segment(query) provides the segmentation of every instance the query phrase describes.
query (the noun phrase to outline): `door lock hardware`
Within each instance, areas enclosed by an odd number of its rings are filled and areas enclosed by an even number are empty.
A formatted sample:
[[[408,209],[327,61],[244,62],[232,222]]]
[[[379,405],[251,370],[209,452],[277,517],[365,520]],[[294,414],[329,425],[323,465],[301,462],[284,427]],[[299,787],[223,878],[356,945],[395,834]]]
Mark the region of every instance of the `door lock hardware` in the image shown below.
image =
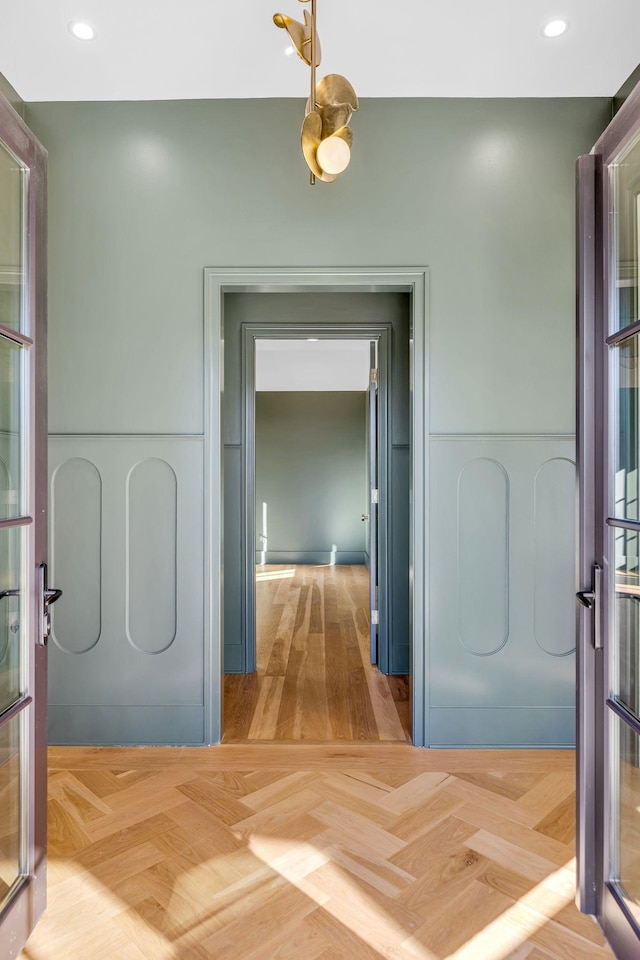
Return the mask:
[[[362,522],[368,521],[369,519],[369,515],[362,513],[361,518]]]

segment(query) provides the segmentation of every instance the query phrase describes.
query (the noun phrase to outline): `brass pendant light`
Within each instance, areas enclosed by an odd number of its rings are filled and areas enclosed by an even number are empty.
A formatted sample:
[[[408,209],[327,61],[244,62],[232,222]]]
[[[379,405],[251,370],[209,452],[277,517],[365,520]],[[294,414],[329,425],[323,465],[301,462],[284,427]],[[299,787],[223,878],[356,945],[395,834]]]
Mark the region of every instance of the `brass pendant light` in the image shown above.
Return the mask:
[[[302,128],[302,151],[311,172],[310,183],[315,184],[317,178],[325,182],[332,182],[344,171],[350,162],[353,137],[349,122],[353,113],[359,106],[355,91],[347,79],[337,74],[330,74],[316,83],[316,70],[321,60],[321,52],[316,27],[316,0],[299,0],[304,3],[311,2],[311,14],[305,9],[302,23],[282,14],[274,14],[274,22],[279,28],[286,29],[299,56],[311,69],[311,91]]]

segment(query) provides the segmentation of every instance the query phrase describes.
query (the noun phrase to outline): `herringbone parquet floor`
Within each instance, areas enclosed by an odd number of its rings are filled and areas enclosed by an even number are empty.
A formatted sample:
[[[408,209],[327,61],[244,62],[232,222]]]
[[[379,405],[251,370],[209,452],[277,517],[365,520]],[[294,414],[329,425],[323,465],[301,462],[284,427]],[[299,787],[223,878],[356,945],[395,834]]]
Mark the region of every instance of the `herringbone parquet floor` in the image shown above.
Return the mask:
[[[367,960],[611,960],[595,922],[579,914],[574,904],[574,772],[571,752],[535,751],[422,751],[403,744],[264,745],[206,748],[53,748],[50,752],[50,883],[48,912],[22,954],[22,960]]]

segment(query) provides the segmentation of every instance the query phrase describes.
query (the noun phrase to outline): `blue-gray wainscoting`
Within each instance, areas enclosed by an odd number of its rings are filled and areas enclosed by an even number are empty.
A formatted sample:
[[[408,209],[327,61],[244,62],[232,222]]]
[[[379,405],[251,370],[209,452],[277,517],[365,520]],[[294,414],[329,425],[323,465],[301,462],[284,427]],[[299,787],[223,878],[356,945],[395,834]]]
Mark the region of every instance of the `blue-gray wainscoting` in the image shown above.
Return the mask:
[[[57,743],[200,743],[204,741],[203,568],[203,470],[201,437],[53,436],[50,442],[51,504],[51,582],[66,592],[54,611],[54,635],[50,643],[50,741]],[[430,646],[427,663],[430,745],[435,746],[571,746],[574,741],[574,441],[567,437],[433,437],[430,443]]]
[[[575,559],[575,498],[576,492],[574,440],[567,437],[447,437],[432,437],[430,485],[430,651],[428,668],[430,693],[430,741],[433,746],[571,746],[575,741]]]
[[[203,584],[203,441],[201,437],[55,436],[50,439],[50,581],[64,590],[64,595],[53,610],[53,631],[49,646],[49,739],[56,743],[202,743],[204,739]]]

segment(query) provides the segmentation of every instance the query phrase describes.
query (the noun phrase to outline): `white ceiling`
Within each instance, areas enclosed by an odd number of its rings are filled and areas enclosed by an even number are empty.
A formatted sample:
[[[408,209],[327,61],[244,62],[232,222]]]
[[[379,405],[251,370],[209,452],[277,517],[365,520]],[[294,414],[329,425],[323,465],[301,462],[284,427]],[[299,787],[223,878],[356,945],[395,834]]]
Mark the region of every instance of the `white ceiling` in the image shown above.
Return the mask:
[[[318,32],[324,49],[320,75],[336,71],[348,77],[360,97],[542,97],[612,96],[640,61],[640,0],[441,0],[436,4],[421,0],[318,0]],[[309,70],[297,56],[284,56],[289,37],[273,25],[272,14],[280,11],[300,20],[307,5],[291,0],[111,0],[0,0],[0,69],[25,100],[104,100],[305,97]],[[545,40],[541,35],[541,25],[560,16],[570,20],[570,30],[558,40]],[[90,43],[73,39],[67,25],[76,18],[94,24],[98,38]]]

